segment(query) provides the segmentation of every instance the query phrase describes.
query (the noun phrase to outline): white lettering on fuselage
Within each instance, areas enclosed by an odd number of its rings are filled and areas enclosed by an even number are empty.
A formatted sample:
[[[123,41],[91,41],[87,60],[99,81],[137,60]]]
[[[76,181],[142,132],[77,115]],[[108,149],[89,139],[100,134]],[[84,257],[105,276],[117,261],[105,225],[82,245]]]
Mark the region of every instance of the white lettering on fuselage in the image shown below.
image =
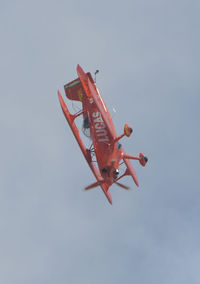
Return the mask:
[[[109,141],[108,134],[107,129],[106,131],[106,126],[102,118],[100,113],[98,112],[93,112],[92,115],[94,123],[95,130],[98,142],[107,142]]]

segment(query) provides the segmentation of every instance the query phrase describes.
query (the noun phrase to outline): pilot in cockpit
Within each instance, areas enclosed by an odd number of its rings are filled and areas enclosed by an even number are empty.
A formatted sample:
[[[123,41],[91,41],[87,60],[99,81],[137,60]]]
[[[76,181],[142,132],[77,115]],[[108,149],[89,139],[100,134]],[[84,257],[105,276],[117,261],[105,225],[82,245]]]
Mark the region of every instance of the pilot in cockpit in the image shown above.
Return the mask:
[[[83,127],[84,129],[88,129],[90,127],[89,124],[89,120],[88,116],[85,116],[83,122]]]
[[[86,116],[88,115],[84,116],[83,120],[83,124],[82,129],[83,132],[86,137],[90,138],[90,125],[88,116]]]

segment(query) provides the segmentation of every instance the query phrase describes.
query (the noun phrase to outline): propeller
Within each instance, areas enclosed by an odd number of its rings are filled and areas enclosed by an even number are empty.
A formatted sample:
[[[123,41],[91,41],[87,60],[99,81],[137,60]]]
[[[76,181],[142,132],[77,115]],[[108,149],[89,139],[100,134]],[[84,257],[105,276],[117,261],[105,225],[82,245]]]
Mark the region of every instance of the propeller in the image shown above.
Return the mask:
[[[99,186],[104,183],[104,180],[102,180],[95,182],[88,186],[83,189],[85,191],[92,189]],[[120,183],[116,180],[118,180],[117,178],[114,182],[115,184],[122,188],[126,190],[130,190],[130,187],[127,186],[121,183]],[[125,174],[123,175],[126,175],[126,171]]]
[[[92,189],[100,185],[102,183],[98,181],[99,182],[96,182],[84,188],[84,190],[87,190]]]
[[[116,184],[120,187],[126,190],[130,190],[130,187],[127,186],[116,181],[115,180],[115,184]]]

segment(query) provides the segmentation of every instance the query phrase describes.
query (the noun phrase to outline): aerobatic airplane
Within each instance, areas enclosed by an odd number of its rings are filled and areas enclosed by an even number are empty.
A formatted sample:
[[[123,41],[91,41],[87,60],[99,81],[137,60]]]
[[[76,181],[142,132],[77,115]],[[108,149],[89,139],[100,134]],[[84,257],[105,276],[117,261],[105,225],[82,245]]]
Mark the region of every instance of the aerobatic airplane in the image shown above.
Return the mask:
[[[69,83],[64,86],[65,93],[68,99],[81,102],[82,104],[82,109],[75,114],[71,114],[68,109],[59,90],[58,93],[59,100],[64,114],[79,145],[84,156],[96,179],[96,182],[86,187],[85,190],[88,190],[100,186],[110,203],[112,204],[112,198],[108,188],[114,183],[125,189],[129,189],[129,187],[118,182],[122,178],[125,176],[131,176],[138,187],[138,180],[135,171],[130,163],[130,159],[138,160],[141,165],[145,166],[148,160],[142,153],[136,156],[127,155],[120,143],[121,138],[125,136],[129,137],[132,132],[132,128],[127,124],[125,123],[123,135],[117,136],[112,120],[111,116],[96,86],[96,84],[90,73],[85,73],[82,68],[78,64],[77,69],[78,78]],[[91,139],[91,146],[87,149],[82,139],[75,121],[78,116],[83,116],[83,133]],[[121,174],[119,172],[119,167],[123,162],[126,167],[125,171]]]

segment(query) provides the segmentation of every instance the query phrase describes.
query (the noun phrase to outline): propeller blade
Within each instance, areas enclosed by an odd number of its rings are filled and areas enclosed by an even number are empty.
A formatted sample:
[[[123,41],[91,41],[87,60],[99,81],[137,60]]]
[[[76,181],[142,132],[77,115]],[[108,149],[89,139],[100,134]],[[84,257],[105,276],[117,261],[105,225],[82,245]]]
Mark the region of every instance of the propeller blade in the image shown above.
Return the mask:
[[[131,188],[118,182],[115,182],[118,186],[124,189],[129,190]]]
[[[84,188],[84,190],[88,190],[96,187],[100,185],[102,183],[100,182],[96,182]]]

